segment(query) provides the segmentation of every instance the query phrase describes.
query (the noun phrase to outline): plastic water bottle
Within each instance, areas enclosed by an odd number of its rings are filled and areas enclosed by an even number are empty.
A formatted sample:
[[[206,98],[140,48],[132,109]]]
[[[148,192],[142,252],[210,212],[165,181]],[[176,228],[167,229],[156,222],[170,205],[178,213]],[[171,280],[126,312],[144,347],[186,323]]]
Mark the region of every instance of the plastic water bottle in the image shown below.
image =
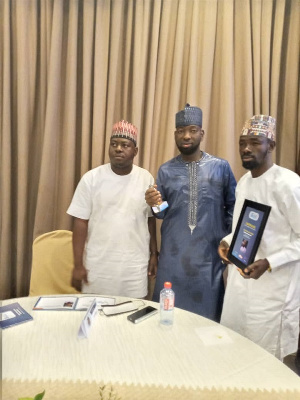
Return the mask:
[[[160,295],[160,323],[164,325],[171,325],[173,324],[174,314],[175,294],[173,290],[171,289],[173,284],[169,282],[165,282],[164,285],[164,289],[161,290]]]

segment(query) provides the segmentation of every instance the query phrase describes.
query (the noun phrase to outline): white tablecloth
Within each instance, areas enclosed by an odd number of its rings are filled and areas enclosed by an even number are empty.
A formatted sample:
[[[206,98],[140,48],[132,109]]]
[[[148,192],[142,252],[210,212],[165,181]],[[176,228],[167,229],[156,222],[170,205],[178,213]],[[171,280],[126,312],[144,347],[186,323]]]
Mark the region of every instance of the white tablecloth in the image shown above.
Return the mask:
[[[290,399],[300,398],[300,378],[278,360],[255,344],[232,331],[209,320],[176,308],[174,324],[171,328],[160,326],[158,314],[136,325],[127,320],[127,314],[109,317],[97,315],[93,323],[88,339],[77,339],[77,333],[85,312],[81,311],[33,311],[32,308],[38,298],[24,298],[5,301],[3,305],[17,301],[33,316],[34,320],[2,331],[2,374],[6,396],[15,395],[12,383],[19,390],[26,387],[47,389],[47,382],[56,382],[58,386],[63,383],[68,383],[71,389],[76,384],[81,386],[109,384],[116,387],[157,388],[164,390],[168,387],[176,393],[176,389],[223,391],[229,390],[258,391],[292,393]],[[18,393],[19,397],[32,396],[37,393]],[[144,302],[158,307],[158,303]],[[99,399],[99,395],[90,398]],[[9,396],[2,399],[9,400]],[[116,302],[124,300],[120,298]]]

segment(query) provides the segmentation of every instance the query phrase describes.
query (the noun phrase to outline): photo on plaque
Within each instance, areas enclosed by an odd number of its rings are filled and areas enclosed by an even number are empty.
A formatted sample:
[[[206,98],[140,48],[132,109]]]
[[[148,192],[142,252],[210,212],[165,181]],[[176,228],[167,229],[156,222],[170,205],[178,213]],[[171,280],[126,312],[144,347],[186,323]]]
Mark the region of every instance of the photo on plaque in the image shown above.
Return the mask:
[[[272,207],[246,199],[244,202],[241,212],[228,253],[227,258],[234,264],[243,270],[249,265],[253,263],[261,240],[262,235]]]

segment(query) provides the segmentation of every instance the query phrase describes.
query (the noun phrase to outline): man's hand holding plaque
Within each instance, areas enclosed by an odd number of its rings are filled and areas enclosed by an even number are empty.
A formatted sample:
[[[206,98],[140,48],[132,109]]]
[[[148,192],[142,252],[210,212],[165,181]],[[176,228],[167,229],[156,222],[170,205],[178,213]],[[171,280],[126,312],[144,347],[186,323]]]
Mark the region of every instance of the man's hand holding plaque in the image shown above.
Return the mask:
[[[167,202],[162,200],[162,198],[161,193],[157,190],[157,186],[155,183],[154,185],[150,185],[145,194],[145,199],[147,203],[152,209],[154,213],[158,213],[164,210],[168,207],[168,203]]]

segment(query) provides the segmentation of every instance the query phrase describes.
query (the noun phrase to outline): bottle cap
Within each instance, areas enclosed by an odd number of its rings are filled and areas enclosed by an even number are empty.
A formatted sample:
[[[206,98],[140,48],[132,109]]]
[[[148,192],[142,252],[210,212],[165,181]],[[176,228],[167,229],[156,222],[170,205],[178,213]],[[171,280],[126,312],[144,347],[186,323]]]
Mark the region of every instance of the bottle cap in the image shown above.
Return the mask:
[[[172,289],[172,283],[170,282],[165,282],[164,284],[164,288],[170,289],[171,287]]]

